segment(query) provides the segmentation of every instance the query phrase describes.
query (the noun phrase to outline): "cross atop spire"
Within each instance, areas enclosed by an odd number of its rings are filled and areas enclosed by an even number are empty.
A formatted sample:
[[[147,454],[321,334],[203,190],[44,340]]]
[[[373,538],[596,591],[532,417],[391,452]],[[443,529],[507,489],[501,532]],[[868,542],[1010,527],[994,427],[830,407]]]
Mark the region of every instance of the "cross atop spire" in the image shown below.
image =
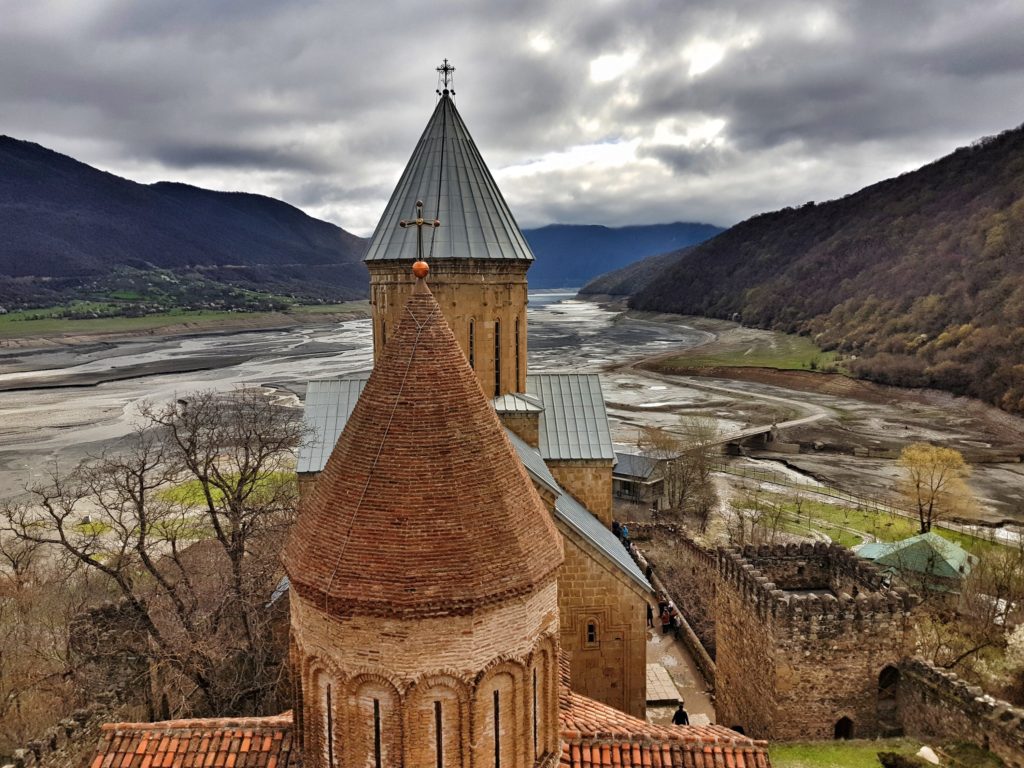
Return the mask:
[[[452,74],[455,70],[455,67],[449,64],[446,57],[441,66],[436,67],[436,70],[439,74],[439,82],[443,87],[443,93],[454,95],[454,90],[448,87],[453,84],[453,78]],[[442,90],[438,88],[438,94],[442,95]]]

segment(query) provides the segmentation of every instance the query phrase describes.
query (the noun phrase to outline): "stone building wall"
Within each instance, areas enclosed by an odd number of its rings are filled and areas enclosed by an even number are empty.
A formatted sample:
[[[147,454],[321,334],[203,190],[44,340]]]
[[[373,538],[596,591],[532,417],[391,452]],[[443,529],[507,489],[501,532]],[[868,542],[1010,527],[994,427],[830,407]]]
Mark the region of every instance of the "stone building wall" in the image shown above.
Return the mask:
[[[504,425],[530,446],[534,448],[539,448],[539,413],[499,413],[499,417]]]
[[[565,543],[565,559],[559,571],[558,582],[562,650],[567,652],[570,663],[572,687],[578,693],[595,699],[642,719],[646,712],[646,602],[644,590],[599,554],[566,526],[559,524]],[[588,638],[588,624],[593,624],[594,634]]]
[[[897,663],[904,655],[906,634],[916,596],[873,587],[881,582],[875,570],[854,560],[856,556],[838,545],[806,544],[718,551],[720,582],[716,600],[717,678],[717,711],[720,722],[741,726],[748,735],[772,739],[832,739],[841,727],[846,735],[868,739],[879,734],[878,683],[882,669]],[[771,579],[770,572],[792,585],[789,592]],[[834,574],[835,581],[820,585],[821,573]],[[856,586],[856,598],[849,590]]]
[[[985,694],[978,688],[970,686],[955,675],[918,659],[909,659],[899,665],[899,681],[895,684],[897,709],[900,721],[906,735],[923,740],[946,740],[969,741],[998,755],[1009,768],[1024,768],[1024,711]]]
[[[495,333],[497,328],[500,349],[500,385],[497,394],[524,392],[527,369],[527,262],[480,261],[469,259],[430,260],[430,289],[438,303],[463,352],[471,362],[483,390],[488,397],[495,396]],[[372,306],[374,355],[378,355],[387,337],[396,329],[415,282],[408,262],[367,262],[370,273],[370,302]],[[470,331],[473,327],[471,348]]]
[[[598,518],[605,526],[610,528],[612,523],[612,460],[574,460],[556,461],[546,461],[547,466],[558,483]]]

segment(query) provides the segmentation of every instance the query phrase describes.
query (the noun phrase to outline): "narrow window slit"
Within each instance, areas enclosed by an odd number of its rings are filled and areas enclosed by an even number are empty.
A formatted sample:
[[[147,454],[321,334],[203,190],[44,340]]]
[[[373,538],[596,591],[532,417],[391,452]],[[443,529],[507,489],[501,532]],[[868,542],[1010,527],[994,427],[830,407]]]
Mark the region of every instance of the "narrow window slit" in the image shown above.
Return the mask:
[[[374,699],[373,703],[374,707],[374,741],[375,763],[375,768],[382,768],[382,749],[381,726],[380,703],[378,699]]]
[[[500,768],[501,747],[500,746],[500,699],[499,690],[493,691],[494,721],[494,764],[495,768]]]
[[[443,768],[443,743],[442,720],[442,705],[440,701],[434,701],[434,708],[435,734],[436,768]]]
[[[335,764],[334,757],[333,709],[332,694],[332,688],[329,683],[326,687],[326,740],[328,763],[329,768],[334,768]]]

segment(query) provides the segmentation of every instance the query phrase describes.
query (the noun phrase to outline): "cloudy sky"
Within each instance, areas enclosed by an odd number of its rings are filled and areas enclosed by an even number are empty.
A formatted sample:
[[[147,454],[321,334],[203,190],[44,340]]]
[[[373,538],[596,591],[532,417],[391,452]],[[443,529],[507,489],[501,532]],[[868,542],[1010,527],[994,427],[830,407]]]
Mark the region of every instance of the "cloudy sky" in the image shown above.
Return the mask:
[[[0,133],[35,141],[114,173],[145,182],[165,179],[276,196],[359,234],[370,233],[435,103],[436,67],[445,56],[455,65],[456,103],[523,227],[554,222],[624,224],[692,220],[727,225],[764,210],[832,198],[915,167],[981,137],[1024,123],[1024,1],[846,0],[799,2],[652,0],[342,1],[288,0],[0,0]]]

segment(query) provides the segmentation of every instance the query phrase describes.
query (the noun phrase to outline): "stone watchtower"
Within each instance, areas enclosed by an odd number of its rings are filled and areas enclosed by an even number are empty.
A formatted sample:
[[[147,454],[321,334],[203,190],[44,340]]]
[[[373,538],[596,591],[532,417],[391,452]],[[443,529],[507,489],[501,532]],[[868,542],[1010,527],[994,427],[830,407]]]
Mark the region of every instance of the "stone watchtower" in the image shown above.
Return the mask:
[[[407,287],[408,300],[388,314],[388,340],[379,351],[375,369],[314,489],[304,501],[283,561],[294,589],[291,600],[292,656],[297,679],[296,730],[308,768],[368,766],[524,768],[555,765],[560,753],[558,723],[558,616],[556,574],[563,557],[561,539],[424,280],[400,278],[395,270],[391,278]]]
[[[454,104],[445,71],[445,88],[373,235],[364,260],[369,270],[375,359],[396,327],[415,282],[408,267],[421,255],[431,264],[431,288],[455,337],[475,372],[483,392],[491,397],[525,391],[527,358],[526,308],[527,304],[527,270],[535,259]]]

